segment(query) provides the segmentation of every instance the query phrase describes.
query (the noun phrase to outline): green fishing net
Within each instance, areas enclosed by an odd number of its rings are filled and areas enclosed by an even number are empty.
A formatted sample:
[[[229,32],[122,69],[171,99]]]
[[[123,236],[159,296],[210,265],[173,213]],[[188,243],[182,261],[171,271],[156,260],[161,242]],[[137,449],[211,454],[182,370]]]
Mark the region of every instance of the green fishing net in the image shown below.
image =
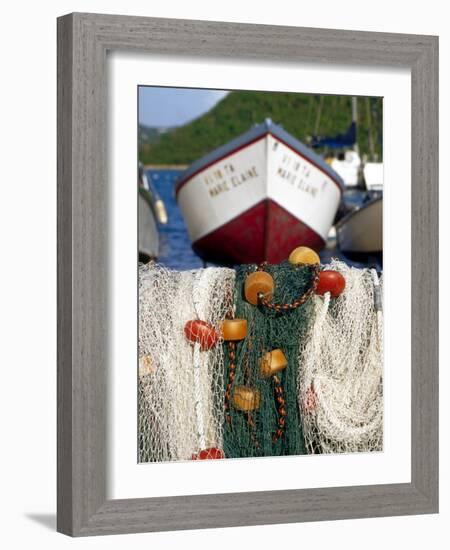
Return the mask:
[[[233,395],[235,388],[242,385],[259,390],[261,398],[259,407],[250,413],[237,410],[231,405],[229,409],[229,418],[224,420],[223,441],[225,457],[242,457],[296,455],[306,453],[299,407],[297,403],[299,354],[301,342],[306,336],[311,318],[311,299],[296,309],[277,312],[262,305],[254,306],[246,301],[244,295],[244,285],[246,277],[257,269],[257,265],[241,265],[236,270],[234,295],[235,317],[247,319],[247,337],[236,345],[235,374],[231,394]],[[294,266],[287,262],[277,265],[266,265],[264,270],[272,276],[275,282],[275,289],[273,299],[275,303],[291,303],[311,287],[314,271],[310,266]],[[278,428],[279,416],[275,390],[275,382],[273,377],[263,378],[260,373],[260,361],[264,354],[278,348],[282,350],[288,361],[287,367],[277,375],[282,387],[286,413],[283,434],[278,439],[273,437]],[[224,341],[225,379],[225,386],[230,365],[229,344]]]

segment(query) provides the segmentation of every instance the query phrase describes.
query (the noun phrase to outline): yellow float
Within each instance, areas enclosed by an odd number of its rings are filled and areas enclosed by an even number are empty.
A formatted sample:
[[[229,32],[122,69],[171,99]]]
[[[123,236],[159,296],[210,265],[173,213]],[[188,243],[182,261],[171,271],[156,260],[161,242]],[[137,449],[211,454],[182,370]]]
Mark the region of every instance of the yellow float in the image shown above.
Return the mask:
[[[232,401],[234,408],[241,411],[245,412],[249,412],[255,410],[259,408],[261,399],[260,392],[258,389],[248,386],[237,386],[235,389]]]
[[[289,262],[293,265],[297,265],[301,264],[312,265],[320,264],[320,258],[318,254],[313,250],[305,246],[301,246],[294,249],[289,256]]]
[[[260,373],[263,378],[268,378],[273,375],[285,369],[288,363],[287,359],[282,350],[280,349],[275,349],[265,354],[260,361]]]

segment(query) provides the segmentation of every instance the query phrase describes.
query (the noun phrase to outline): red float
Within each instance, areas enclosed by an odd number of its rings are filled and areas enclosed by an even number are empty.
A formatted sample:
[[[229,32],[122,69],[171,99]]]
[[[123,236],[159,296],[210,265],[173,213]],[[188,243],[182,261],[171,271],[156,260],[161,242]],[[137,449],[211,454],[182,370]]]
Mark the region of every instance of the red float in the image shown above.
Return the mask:
[[[220,338],[219,334],[212,325],[202,320],[191,320],[185,323],[184,331],[186,338],[193,343],[200,343],[200,347],[203,352],[212,348],[216,345]]]
[[[307,391],[305,396],[302,402],[302,408],[305,413],[310,413],[314,411],[316,409],[317,405],[317,396],[313,387],[314,386],[310,386]]]
[[[221,449],[217,448],[208,448],[201,451],[197,454],[192,455],[192,460],[200,460],[217,459],[221,459],[225,458],[224,452]]]
[[[346,283],[344,278],[339,272],[331,270],[320,271],[319,277],[319,281],[316,290],[316,294],[323,295],[329,291],[332,298],[336,298],[344,291]]]

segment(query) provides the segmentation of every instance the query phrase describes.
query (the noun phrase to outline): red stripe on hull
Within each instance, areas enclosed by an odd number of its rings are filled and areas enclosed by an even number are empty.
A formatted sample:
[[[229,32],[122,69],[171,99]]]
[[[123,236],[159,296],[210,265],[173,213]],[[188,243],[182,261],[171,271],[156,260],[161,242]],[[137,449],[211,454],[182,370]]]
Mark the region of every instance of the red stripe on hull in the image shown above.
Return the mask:
[[[278,263],[286,259],[294,248],[301,245],[305,245],[318,251],[324,247],[325,243],[321,237],[309,227],[270,199],[266,199],[214,231],[193,243],[193,248],[198,255],[205,260],[216,263],[233,265],[235,264],[258,263],[265,261],[272,263]]]

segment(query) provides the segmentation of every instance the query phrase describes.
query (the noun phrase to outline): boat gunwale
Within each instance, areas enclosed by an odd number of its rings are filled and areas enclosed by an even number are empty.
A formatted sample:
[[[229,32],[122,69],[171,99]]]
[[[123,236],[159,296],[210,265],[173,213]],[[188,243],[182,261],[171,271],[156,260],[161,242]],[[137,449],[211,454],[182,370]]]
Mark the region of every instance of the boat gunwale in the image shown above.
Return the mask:
[[[180,176],[175,188],[175,197],[178,198],[178,194],[182,187],[191,181],[194,177],[214,164],[235,153],[265,138],[270,135],[310,163],[331,179],[338,188],[342,196],[345,186],[343,181],[339,175],[329,167],[323,159],[305,145],[291,135],[282,128],[272,123],[264,122],[245,133],[209,153],[200,159],[191,164]]]

